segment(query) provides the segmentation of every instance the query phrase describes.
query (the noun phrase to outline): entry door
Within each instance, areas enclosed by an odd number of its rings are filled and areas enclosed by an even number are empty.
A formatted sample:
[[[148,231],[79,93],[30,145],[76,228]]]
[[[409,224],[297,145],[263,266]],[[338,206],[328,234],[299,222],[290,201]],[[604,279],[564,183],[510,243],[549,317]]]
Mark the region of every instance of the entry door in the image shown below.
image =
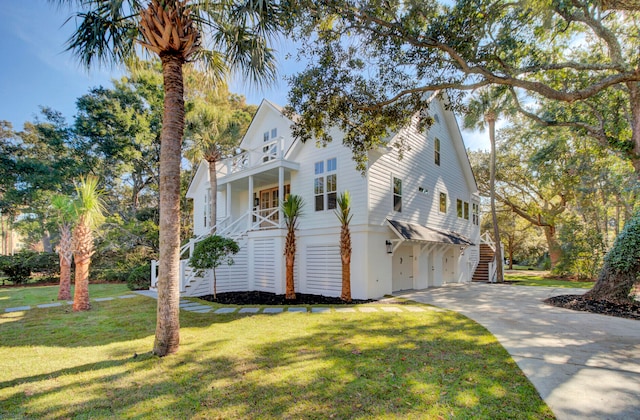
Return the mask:
[[[276,227],[273,225],[278,223],[279,217],[279,212],[275,211],[279,204],[279,190],[276,186],[276,188],[269,189],[260,191],[260,215],[267,218],[274,223],[274,224],[264,221],[259,225],[262,227]]]
[[[455,279],[455,270],[456,260],[455,256],[454,249],[448,249],[444,254],[442,258],[443,274],[443,281],[446,283],[453,282]]]
[[[413,275],[413,246],[400,246],[393,255],[392,280],[392,291],[396,291],[412,289],[414,288]]]

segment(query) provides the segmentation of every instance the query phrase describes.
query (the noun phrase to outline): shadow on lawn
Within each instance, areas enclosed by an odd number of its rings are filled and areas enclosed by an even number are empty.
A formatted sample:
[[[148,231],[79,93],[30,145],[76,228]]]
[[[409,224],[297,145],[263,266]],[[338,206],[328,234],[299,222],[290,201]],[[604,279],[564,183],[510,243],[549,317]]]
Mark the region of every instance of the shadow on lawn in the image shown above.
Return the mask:
[[[551,413],[502,347],[482,328],[468,319],[452,313],[427,312],[418,314],[403,313],[351,314],[303,314],[206,316],[191,313],[181,318],[183,342],[179,354],[160,359],[146,353],[134,358],[122,358],[123,350],[115,346],[107,353],[115,360],[104,360],[0,383],[0,410],[19,417],[67,417],[81,414],[94,418],[120,417],[279,418],[434,417],[497,418],[551,418]],[[140,333],[116,326],[104,333],[110,336],[120,335],[120,340],[95,338],[99,345],[139,339]],[[145,336],[152,334],[155,323],[143,318],[156,313],[144,306],[141,319]],[[77,342],[78,351],[85,351]]]

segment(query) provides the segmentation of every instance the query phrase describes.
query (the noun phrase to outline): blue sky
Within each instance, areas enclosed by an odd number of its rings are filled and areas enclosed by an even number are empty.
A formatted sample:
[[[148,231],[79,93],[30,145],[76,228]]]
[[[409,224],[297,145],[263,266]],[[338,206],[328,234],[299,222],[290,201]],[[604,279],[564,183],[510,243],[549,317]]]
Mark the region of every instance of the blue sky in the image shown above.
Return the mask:
[[[77,98],[87,93],[90,88],[101,85],[109,88],[111,79],[120,77],[122,71],[118,68],[95,67],[89,70],[84,69],[70,52],[65,51],[65,44],[75,26],[73,22],[64,23],[71,14],[71,10],[58,8],[43,0],[0,0],[0,55],[3,59],[0,68],[0,120],[10,121],[16,130],[21,130],[25,121],[32,121],[39,112],[41,106],[46,106],[59,111],[71,122],[75,113],[75,103]],[[281,79],[276,85],[261,91],[247,86],[241,81],[233,81],[230,88],[233,92],[245,95],[248,103],[258,104],[263,97],[282,105],[286,104],[287,83]],[[286,51],[292,49],[284,40],[279,46],[279,65],[281,76],[292,73],[302,66],[291,58],[286,58]],[[464,131],[465,145],[473,149],[488,148],[484,135]]]

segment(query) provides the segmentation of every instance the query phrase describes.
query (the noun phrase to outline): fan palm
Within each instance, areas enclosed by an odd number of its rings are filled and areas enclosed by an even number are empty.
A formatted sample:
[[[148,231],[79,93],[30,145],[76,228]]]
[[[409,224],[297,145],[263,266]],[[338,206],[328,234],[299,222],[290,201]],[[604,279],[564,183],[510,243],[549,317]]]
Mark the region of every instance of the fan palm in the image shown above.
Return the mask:
[[[498,118],[511,110],[508,93],[503,87],[481,89],[471,99],[466,106],[468,110],[464,118],[463,123],[464,127],[468,129],[476,129],[480,131],[484,131],[486,125],[488,127],[489,133],[491,152],[490,165],[490,199],[493,229],[495,244],[495,254],[497,266],[496,274],[498,283],[504,281],[503,272],[503,263],[500,234],[496,210],[495,197],[496,163],[495,125]]]
[[[244,101],[242,96],[238,101],[233,102],[229,100],[228,90],[220,88],[220,94],[225,96],[216,95],[202,100],[195,101],[193,109],[187,115],[186,137],[189,141],[189,148],[185,153],[186,157],[193,162],[203,159],[207,161],[210,181],[210,220],[213,227],[211,232],[215,234],[217,215],[217,171],[216,164],[226,155],[231,153],[238,145],[251,120],[251,115],[243,109]]]
[[[54,211],[59,230],[60,240],[57,248],[59,256],[60,266],[60,282],[59,287],[58,300],[71,300],[71,267],[73,255],[72,233],[72,229],[75,213],[72,199],[63,195],[57,195],[52,198],[51,205]]]
[[[80,22],[69,41],[69,47],[84,65],[89,67],[96,61],[106,63],[123,63],[144,50],[161,58],[165,93],[160,158],[160,252],[157,321],[153,353],[162,356],[176,352],[179,346],[180,170],[182,137],[184,133],[184,100],[183,65],[188,61],[197,61],[205,64],[212,78],[224,79],[230,71],[238,71],[257,84],[273,80],[275,76],[274,54],[267,44],[277,31],[279,19],[275,5],[268,0],[257,2],[223,1],[150,0],[49,0],[59,4],[77,5],[81,10],[75,14]]]
[[[76,189],[77,197],[73,204],[76,221],[72,236],[72,245],[75,264],[75,282],[73,311],[84,311],[90,309],[88,283],[90,263],[95,250],[94,245],[93,230],[101,224],[104,219],[105,210],[102,200],[103,191],[98,189],[98,178],[89,176],[77,182]]]
[[[294,269],[296,249],[296,237],[295,232],[299,219],[303,214],[302,210],[304,203],[302,197],[295,195],[290,195],[287,199],[281,203],[281,208],[287,230],[284,253],[286,260],[286,282],[285,299],[296,299],[294,276]]]
[[[348,191],[345,191],[337,197],[337,207],[335,212],[341,224],[340,246],[340,250],[342,266],[342,288],[341,299],[346,302],[351,302],[350,268],[351,256],[352,252],[350,231],[349,226],[352,216],[350,205],[351,201],[350,195]]]

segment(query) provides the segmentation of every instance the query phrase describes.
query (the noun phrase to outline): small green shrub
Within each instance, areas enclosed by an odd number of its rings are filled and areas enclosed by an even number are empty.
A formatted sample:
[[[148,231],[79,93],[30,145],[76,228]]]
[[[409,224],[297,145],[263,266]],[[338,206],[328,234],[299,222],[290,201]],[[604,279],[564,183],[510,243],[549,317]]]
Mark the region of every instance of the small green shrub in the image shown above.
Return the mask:
[[[54,277],[59,272],[59,260],[57,254],[53,253],[41,253],[25,250],[11,256],[0,256],[0,270],[7,276],[9,281],[15,284],[19,284],[26,283],[31,277],[33,273],[37,273],[39,278],[45,281],[49,280]]]
[[[139,290],[148,289],[151,285],[151,264],[144,264],[133,269],[126,280],[128,288],[131,290]]]

